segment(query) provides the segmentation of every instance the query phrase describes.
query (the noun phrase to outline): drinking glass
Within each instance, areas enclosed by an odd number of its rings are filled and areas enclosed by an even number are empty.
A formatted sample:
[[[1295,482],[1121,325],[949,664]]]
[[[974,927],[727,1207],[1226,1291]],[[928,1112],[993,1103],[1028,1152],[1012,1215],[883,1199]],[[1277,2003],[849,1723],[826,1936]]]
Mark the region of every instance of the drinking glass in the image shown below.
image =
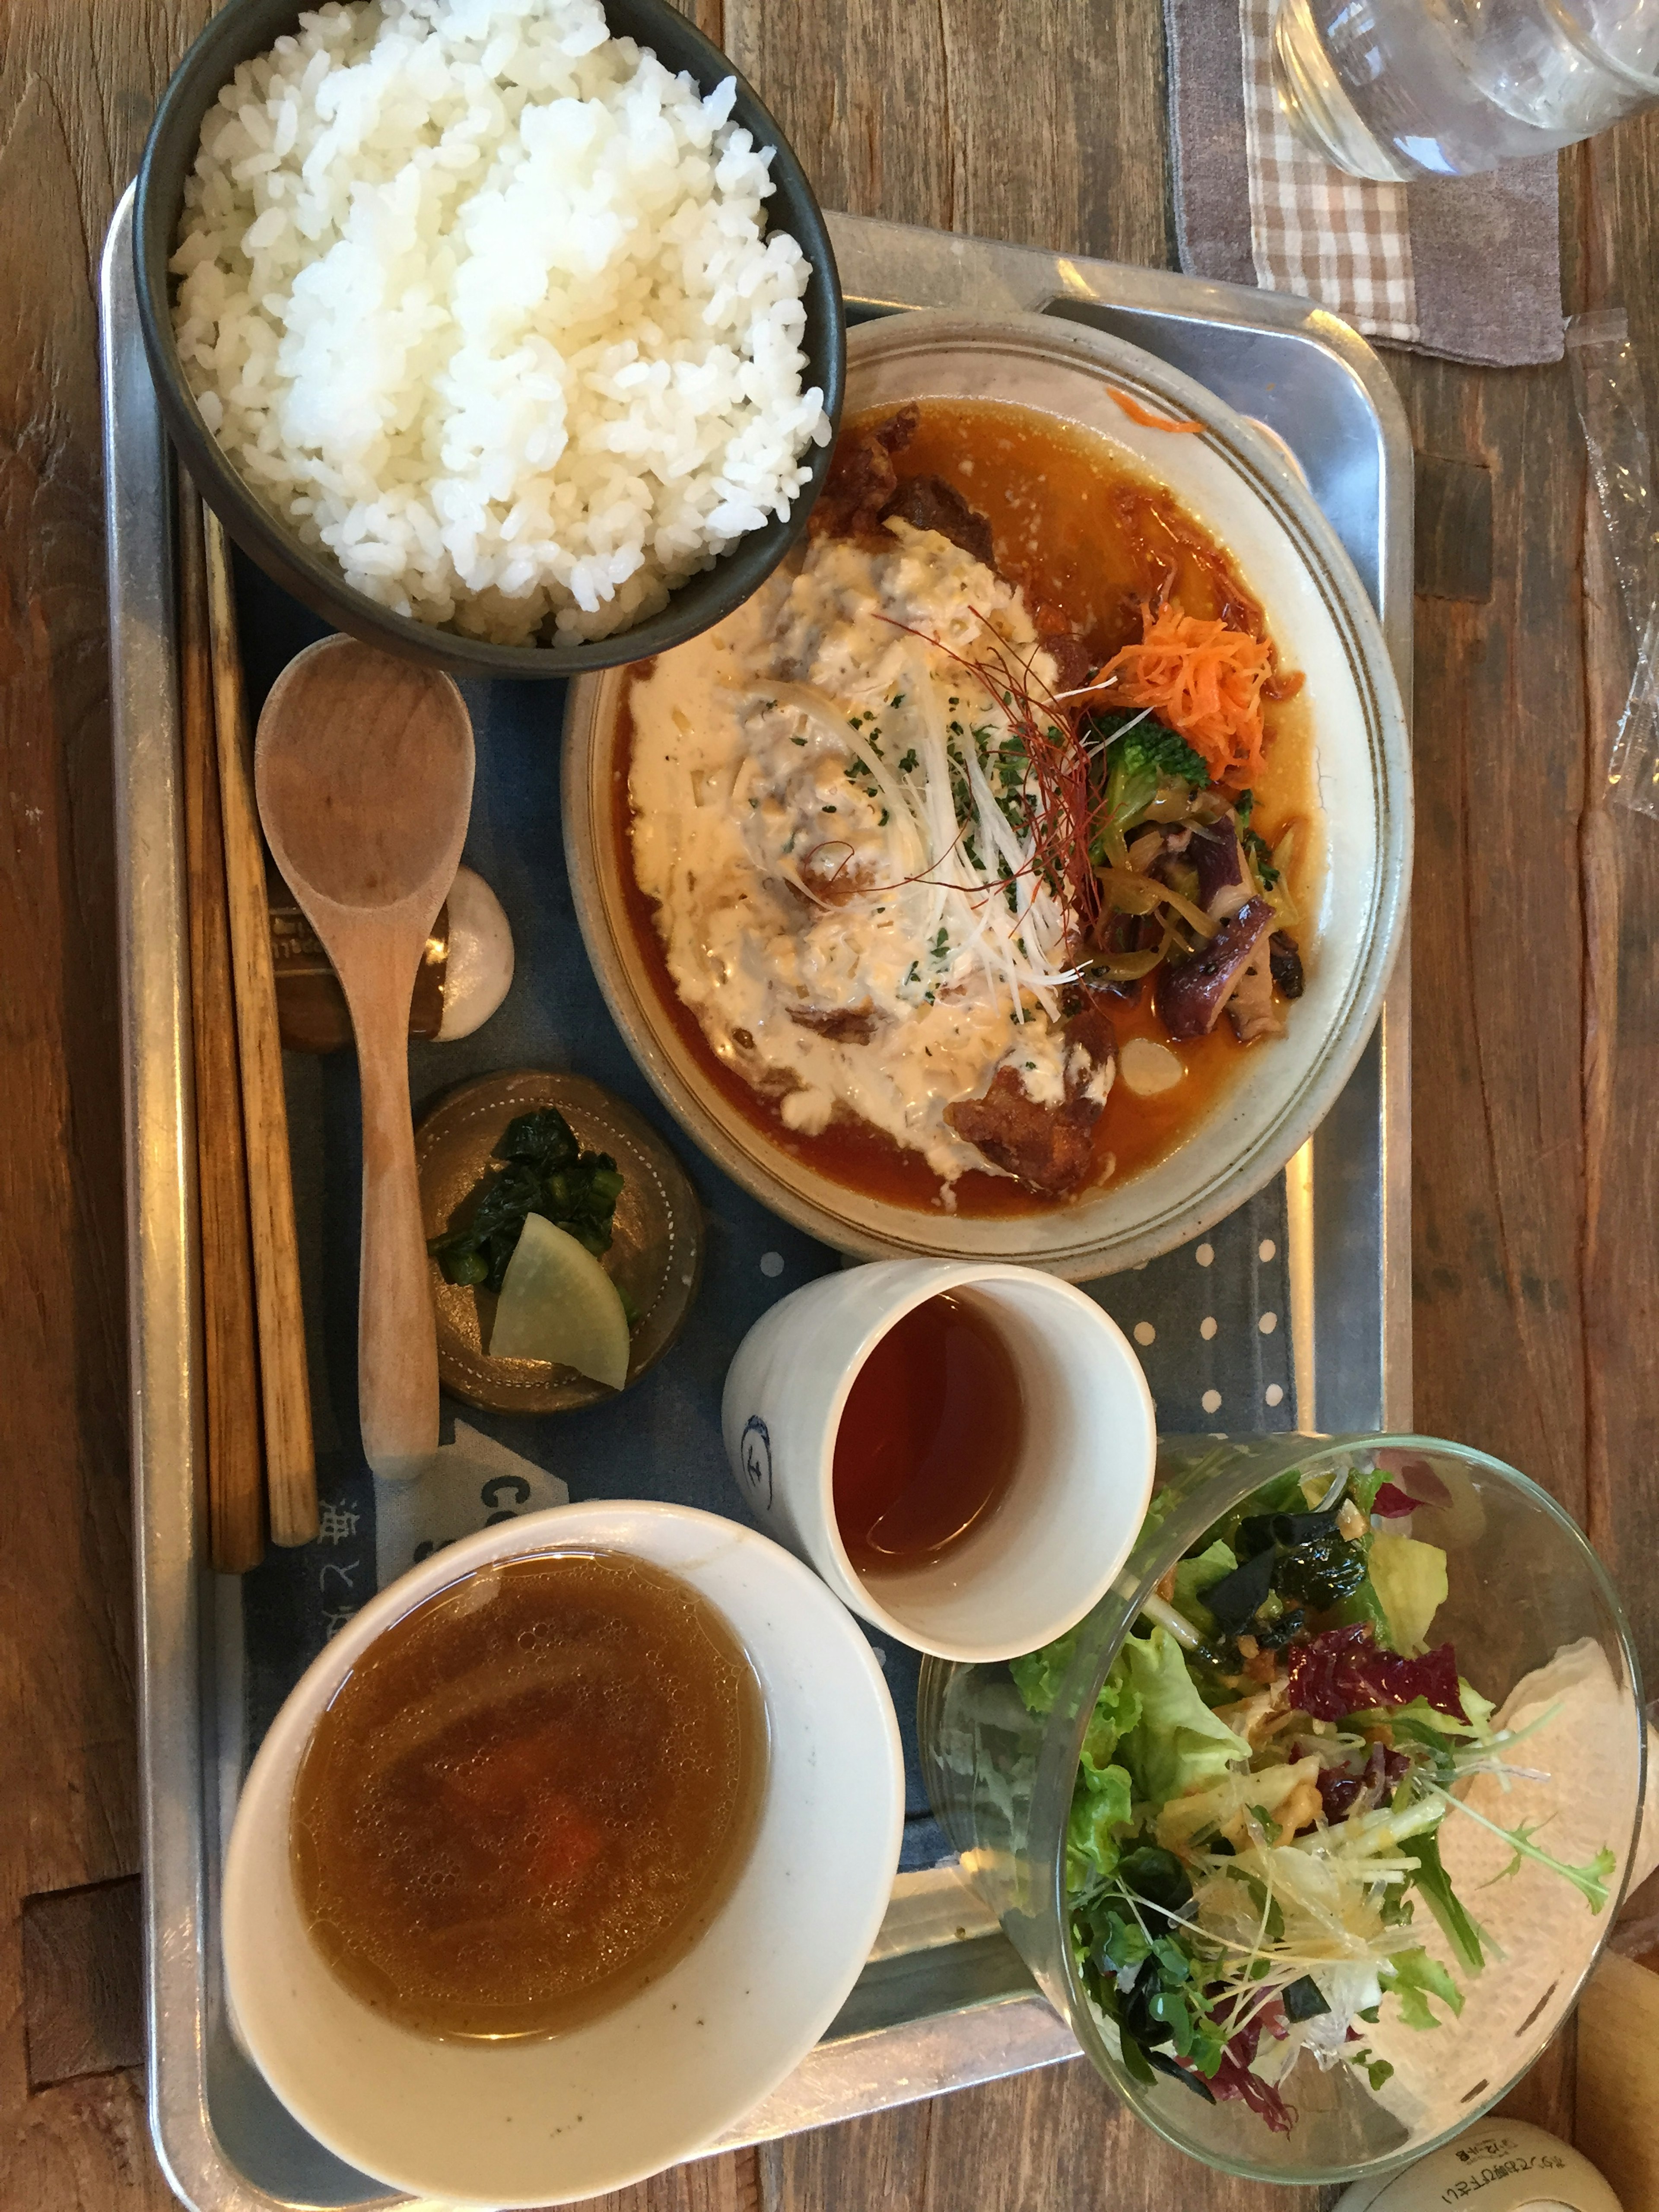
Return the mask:
[[[1354,175],[1385,181],[1482,173],[1504,162],[1577,143],[1659,101],[1659,0],[1275,0],[1272,63],[1280,102],[1298,129],[1324,157]]]

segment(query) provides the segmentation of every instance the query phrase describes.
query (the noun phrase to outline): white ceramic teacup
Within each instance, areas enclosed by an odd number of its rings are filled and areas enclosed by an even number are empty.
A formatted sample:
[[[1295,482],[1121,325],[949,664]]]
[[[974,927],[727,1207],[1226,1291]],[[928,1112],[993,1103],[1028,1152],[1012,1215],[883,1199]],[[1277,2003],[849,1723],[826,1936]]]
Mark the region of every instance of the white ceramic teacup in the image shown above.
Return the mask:
[[[1155,1411],[1138,1358],[1115,1322],[1088,1296],[1060,1279],[1018,1265],[917,1260],[874,1263],[823,1277],[781,1299],[749,1332],[729,1369],[721,1407],[725,1445],[740,1490],[764,1529],[808,1562],[839,1596],[872,1625],[922,1651],[959,1662],[991,1662],[1031,1650],[1073,1627],[1104,1594],[1136,1539],[1150,1494],[1156,1454]],[[1024,1401],[1022,1449],[1011,1484],[994,1510],[934,1561],[868,1577],[854,1567],[837,1528],[831,1488],[836,1431],[854,1377],[876,1344],[901,1318],[929,1298],[947,1291],[971,1299],[994,1325],[1016,1364]]]
[[[283,2104],[337,2155],[393,2187],[446,2205],[543,2206],[607,2195],[692,2154],[752,2109],[808,2052],[840,2008],[867,1958],[890,1897],[903,1820],[904,1769],[891,1700],[869,1647],[845,1612],[797,1561],[752,1530],[711,1514],[665,1504],[590,1502],[523,1516],[459,1540],[387,1587],[327,1645],[284,1704],[256,1757],[241,1795],[226,1863],[222,1907],[226,1984],[240,2041]],[[769,1768],[757,1835],[744,1865],[708,1929],[656,1980],[611,2011],[552,2038],[497,2041],[438,2040],[418,2034],[368,2006],[333,1975],[305,1927],[291,1870],[290,1808],[297,1769],[317,1720],[374,1638],[423,1600],[485,1564],[568,1546],[615,1549],[652,1562],[688,1581],[726,1618],[756,1668],[768,1718]]]

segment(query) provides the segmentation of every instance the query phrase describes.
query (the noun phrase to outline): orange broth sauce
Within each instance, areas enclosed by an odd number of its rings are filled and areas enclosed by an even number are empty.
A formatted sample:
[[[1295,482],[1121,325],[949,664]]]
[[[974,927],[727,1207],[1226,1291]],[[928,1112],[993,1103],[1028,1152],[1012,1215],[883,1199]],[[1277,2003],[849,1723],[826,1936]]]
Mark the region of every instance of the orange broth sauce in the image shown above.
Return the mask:
[[[1164,489],[1129,466],[1108,439],[1009,403],[937,398],[920,402],[916,433],[893,461],[900,481],[927,474],[946,480],[991,524],[998,569],[1023,589],[1030,607],[1054,607],[1085,637],[1098,663],[1141,634],[1140,604],[1174,575],[1173,595],[1186,611],[1207,618],[1260,611],[1221,549]],[[649,901],[633,875],[629,786],[634,736],[630,691],[656,665],[647,660],[629,671],[621,707],[612,778],[613,824],[636,956],[686,1048],[725,1098],[773,1144],[823,1177],[910,1211],[939,1211],[945,1187],[921,1157],[866,1123],[840,1115],[817,1135],[789,1130],[769,1099],[717,1053],[674,987]],[[955,1212],[973,1218],[1018,1216],[1060,1210],[1167,1157],[1207,1115],[1239,1068],[1244,1051],[1224,1018],[1210,1035],[1181,1045],[1185,1079],[1162,1095],[1138,1098],[1116,1081],[1093,1133],[1093,1169],[1079,1187],[1060,1199],[1033,1192],[1006,1176],[969,1170],[954,1183]],[[1293,820],[1311,827],[1312,730],[1305,698],[1267,702],[1267,770],[1257,786],[1254,824],[1271,846]],[[1148,988],[1134,1000],[1112,1000],[1109,1011],[1120,1048],[1135,1036],[1168,1043]],[[1289,878],[1297,896],[1314,880],[1311,838],[1304,830]],[[886,406],[851,416],[842,436],[890,418]]]

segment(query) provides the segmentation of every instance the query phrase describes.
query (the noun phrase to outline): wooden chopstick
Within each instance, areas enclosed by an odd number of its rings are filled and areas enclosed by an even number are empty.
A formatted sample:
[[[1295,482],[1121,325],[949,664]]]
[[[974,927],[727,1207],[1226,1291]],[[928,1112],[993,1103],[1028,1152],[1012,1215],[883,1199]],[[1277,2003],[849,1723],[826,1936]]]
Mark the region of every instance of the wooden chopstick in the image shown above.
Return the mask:
[[[207,1486],[211,1559],[220,1572],[241,1573],[258,1563],[264,1553],[262,1426],[247,1181],[233,991],[202,519],[198,496],[181,471],[179,501],[181,694],[206,1413]]]
[[[278,1546],[302,1545],[316,1536],[318,1526],[315,1466],[279,1030],[271,955],[263,849],[253,787],[252,743],[245,699],[227,539],[216,517],[204,509],[208,613],[252,1235],[270,1534]]]

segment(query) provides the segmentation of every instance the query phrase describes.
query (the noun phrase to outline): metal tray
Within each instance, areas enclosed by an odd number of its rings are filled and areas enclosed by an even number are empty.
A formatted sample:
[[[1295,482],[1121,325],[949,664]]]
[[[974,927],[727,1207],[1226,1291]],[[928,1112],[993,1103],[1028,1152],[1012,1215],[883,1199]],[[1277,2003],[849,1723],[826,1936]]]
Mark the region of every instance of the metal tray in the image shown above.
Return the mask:
[[[172,465],[143,358],[132,292],[130,192],[105,244],[100,300],[124,1038],[150,2122],[158,2153],[176,2191],[198,2211],[395,2202],[303,2134],[239,2053],[225,2019],[215,1925],[222,1816],[217,1782],[222,1721],[242,1663],[240,1591],[215,1581],[205,1559],[191,1088],[172,527]],[[1346,327],[1298,300],[846,216],[830,218],[850,315],[924,307],[1045,311],[1098,323],[1173,362],[1286,439],[1376,605],[1403,692],[1410,696],[1411,447],[1402,409],[1376,356]],[[1340,1101],[1286,1173],[1283,1194],[1297,1427],[1335,1431],[1410,1425],[1407,980],[1402,964],[1376,1035]],[[951,1869],[901,1875],[882,1936],[847,2007],[809,2060],[717,2149],[846,2118],[1073,2056],[1072,2037],[1035,1992],[1017,1955]]]

